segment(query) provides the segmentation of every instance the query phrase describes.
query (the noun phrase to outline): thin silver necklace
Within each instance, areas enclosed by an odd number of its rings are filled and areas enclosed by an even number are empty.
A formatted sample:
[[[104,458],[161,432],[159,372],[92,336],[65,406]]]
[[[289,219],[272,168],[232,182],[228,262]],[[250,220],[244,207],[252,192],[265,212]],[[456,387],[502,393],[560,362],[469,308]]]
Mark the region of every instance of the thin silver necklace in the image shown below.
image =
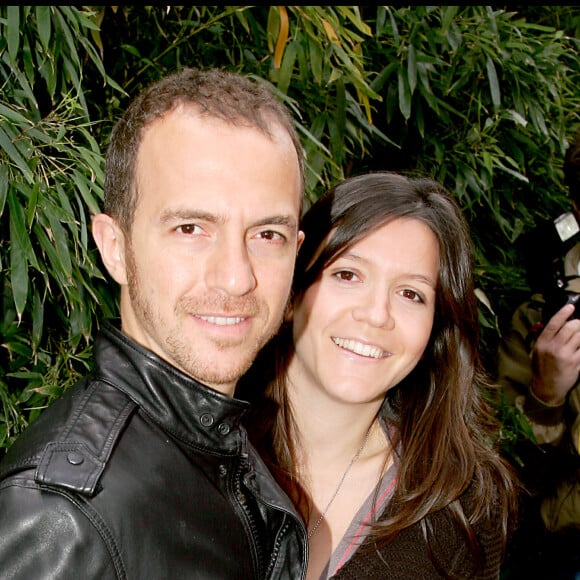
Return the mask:
[[[312,538],[315,533],[324,519],[329,509],[336,498],[349,472],[354,464],[360,457],[364,449],[369,438],[374,421],[373,421],[369,427],[360,446],[352,458],[349,464],[343,474],[334,492],[322,513],[320,515],[308,533],[308,541]]]

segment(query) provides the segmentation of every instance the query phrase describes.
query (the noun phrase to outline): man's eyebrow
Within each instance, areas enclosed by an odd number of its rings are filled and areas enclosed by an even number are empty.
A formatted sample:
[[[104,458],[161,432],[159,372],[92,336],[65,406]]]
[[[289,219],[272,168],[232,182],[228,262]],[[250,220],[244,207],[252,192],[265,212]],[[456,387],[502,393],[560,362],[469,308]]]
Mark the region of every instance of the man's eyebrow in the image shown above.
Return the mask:
[[[161,224],[172,222],[177,220],[182,221],[202,221],[219,224],[223,224],[227,221],[227,217],[222,215],[212,213],[200,210],[176,209],[168,209],[161,213],[159,220]],[[297,219],[291,215],[274,215],[270,216],[266,216],[252,223],[252,227],[256,227],[268,225],[279,225],[288,227],[294,230],[297,226]]]
[[[262,218],[254,223],[253,226],[274,225],[279,225],[286,226],[293,229],[297,227],[297,220],[294,216],[288,215],[274,215]]]
[[[177,209],[165,209],[160,215],[159,220],[161,224],[172,222],[177,220],[182,221],[196,221],[198,220],[215,223],[223,223],[225,219],[217,215],[207,212],[199,210]]]

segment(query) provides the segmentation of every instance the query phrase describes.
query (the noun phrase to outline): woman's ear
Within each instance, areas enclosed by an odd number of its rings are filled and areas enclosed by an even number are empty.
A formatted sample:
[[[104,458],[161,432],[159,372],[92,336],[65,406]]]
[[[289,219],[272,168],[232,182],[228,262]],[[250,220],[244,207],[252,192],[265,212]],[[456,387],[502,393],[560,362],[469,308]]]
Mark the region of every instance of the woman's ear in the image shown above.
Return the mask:
[[[92,231],[93,237],[98,248],[103,262],[107,270],[113,279],[121,285],[127,284],[127,278],[125,256],[125,235],[115,220],[110,216],[103,213],[95,215],[92,219]]]

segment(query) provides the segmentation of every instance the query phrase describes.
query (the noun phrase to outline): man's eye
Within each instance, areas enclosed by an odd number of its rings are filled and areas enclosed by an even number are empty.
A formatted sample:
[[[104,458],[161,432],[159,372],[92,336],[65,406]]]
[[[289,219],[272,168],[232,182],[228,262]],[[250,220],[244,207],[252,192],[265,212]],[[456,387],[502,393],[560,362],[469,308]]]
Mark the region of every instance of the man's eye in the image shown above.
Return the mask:
[[[267,231],[262,231],[258,234],[258,238],[270,241],[281,241],[285,240],[285,235],[284,237],[281,233],[271,230],[265,230]]]
[[[183,224],[185,225],[178,226],[177,229],[178,232],[188,235],[197,234],[201,233],[201,229],[198,225],[194,224]]]

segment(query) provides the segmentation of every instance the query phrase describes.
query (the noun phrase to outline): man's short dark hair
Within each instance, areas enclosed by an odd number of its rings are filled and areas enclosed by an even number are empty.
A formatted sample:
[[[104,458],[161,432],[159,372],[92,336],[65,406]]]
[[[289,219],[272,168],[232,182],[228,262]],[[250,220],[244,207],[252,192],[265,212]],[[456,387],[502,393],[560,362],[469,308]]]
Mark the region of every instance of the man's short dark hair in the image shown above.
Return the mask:
[[[135,184],[135,170],[138,153],[144,130],[156,120],[180,105],[192,105],[202,117],[217,118],[234,125],[256,128],[270,136],[272,125],[279,125],[288,132],[296,149],[303,191],[304,185],[303,150],[292,118],[288,110],[276,97],[265,82],[254,81],[240,74],[216,69],[202,70],[194,68],[186,68],[161,79],[151,85],[134,99],[113,129],[107,151],[104,192],[104,211],[115,219],[124,231],[130,232],[138,196]]]

